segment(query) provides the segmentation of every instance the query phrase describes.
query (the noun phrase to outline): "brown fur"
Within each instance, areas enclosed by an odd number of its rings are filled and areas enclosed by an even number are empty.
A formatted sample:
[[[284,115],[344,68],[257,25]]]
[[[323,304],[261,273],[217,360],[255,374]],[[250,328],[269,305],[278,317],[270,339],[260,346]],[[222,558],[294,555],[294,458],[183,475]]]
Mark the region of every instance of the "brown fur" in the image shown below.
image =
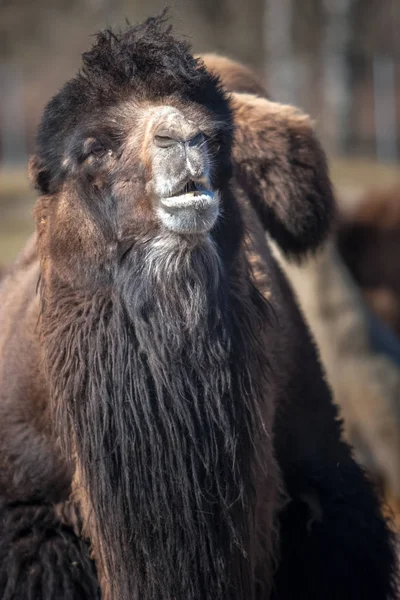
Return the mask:
[[[316,249],[325,237],[332,223],[334,204],[325,155],[314,133],[311,119],[295,107],[270,101],[266,90],[257,75],[244,66],[229,60],[220,60],[214,55],[204,55],[204,62],[209,69],[217,71],[227,91],[233,92],[233,104],[235,112],[236,134],[236,143],[234,147],[235,175],[238,182],[246,191],[262,223],[279,245],[286,255],[297,260]]]
[[[263,226],[276,236],[288,254],[301,254],[316,247],[326,234],[332,211],[332,196],[324,157],[307,120],[280,106],[239,94],[232,99],[236,129],[233,157],[237,181],[230,181],[230,108],[216,83],[192,59],[185,45],[177,43],[156,19],[119,36],[105,32],[85,59],[86,74],[123,100],[117,121],[129,138],[129,152],[117,159],[116,151],[75,160],[82,148],[70,135],[67,118],[74,118],[83,94],[56,98],[47,110],[37,158],[32,162],[34,182],[41,195],[36,206],[37,236],[0,288],[2,306],[0,397],[0,591],[6,598],[89,599],[97,597],[95,573],[83,538],[88,535],[104,599],[258,600],[300,598],[384,600],[391,592],[393,571],[389,537],[371,490],[340,439],[340,428],[311,338],[290,289],[265,240]],[[152,247],[161,231],[148,192],[151,176],[138,159],[143,149],[142,124],[152,124],[146,111],[161,89],[185,119],[211,129],[209,145],[220,143],[212,173],[221,194],[222,216],[212,233],[218,256],[207,239],[167,237],[168,245],[152,264],[143,248]],[[354,552],[358,510],[374,552]],[[124,83],[135,65],[141,102],[126,103]],[[193,79],[203,91],[194,103],[181,100],[181,76],[191,94]],[[281,518],[281,478],[277,458],[291,505]],[[206,91],[209,104],[225,121],[216,123],[212,110],[201,110]],[[277,553],[275,525],[279,515],[282,556]],[[255,262],[264,279],[258,285],[250,268]],[[307,534],[309,523],[321,515],[325,518]],[[274,561],[279,561],[279,572],[273,577]],[[101,126],[109,115],[103,106]],[[288,557],[287,548],[295,550],[294,560]],[[369,577],[360,578],[361,564]],[[118,223],[118,240],[111,236]],[[88,83],[77,79],[70,86]],[[261,189],[266,205],[257,196]]]
[[[358,459],[376,481],[382,486],[391,505],[397,508],[400,485],[400,451],[398,397],[400,374],[396,365],[390,358],[377,353],[371,345],[368,329],[368,318],[357,290],[346,272],[336,252],[329,243],[314,259],[310,259],[300,268],[287,262],[278,249],[278,255],[293,286],[319,347],[335,399],[345,420],[344,432],[349,442],[354,445]],[[346,231],[345,220],[360,226],[372,226],[383,231],[400,226],[400,205],[398,189],[394,188],[379,193],[373,191],[366,195],[347,216],[341,215],[342,228]],[[235,73],[239,71],[245,79],[250,93],[259,94],[260,79],[249,70],[228,61],[216,61],[212,55],[205,56],[206,64],[219,72],[228,90],[236,90],[234,80]],[[364,292],[371,306],[382,316],[386,316],[391,323],[400,313],[400,307],[389,289],[366,290]],[[296,118],[307,127],[312,126],[308,118],[291,107],[282,107],[280,118],[292,118],[294,127]],[[254,99],[249,104],[249,111],[243,105],[236,117],[242,112],[241,118],[251,120],[250,106],[257,104],[262,114],[263,102]],[[258,266],[257,257],[253,257],[255,273],[260,285],[264,284],[265,273]],[[261,114],[253,130],[262,131]],[[282,148],[277,140],[273,146],[282,153]],[[268,97],[266,89],[261,96]],[[237,146],[242,147],[243,139]]]
[[[358,200],[353,210],[343,212],[338,233],[339,250],[344,261],[360,287],[369,306],[400,336],[400,272],[396,258],[400,251],[400,189],[398,185],[390,188],[382,189],[376,188],[370,190]]]
[[[358,447],[359,456],[377,478],[385,480],[385,493],[390,489],[388,496],[392,502],[391,507],[395,507],[398,485],[398,465],[397,450],[399,443],[397,427],[395,422],[398,418],[397,411],[396,387],[399,376],[397,369],[389,358],[379,358],[372,349],[367,337],[367,317],[362,314],[361,302],[353,285],[346,285],[347,277],[343,273],[339,259],[332,260],[332,249],[330,245],[319,251],[318,256],[305,263],[303,269],[291,264],[285,256],[285,248],[275,248],[295,288],[299,292],[302,306],[307,317],[311,317],[311,324],[313,332],[322,346],[322,357],[328,368],[328,376],[331,377],[338,365],[343,367],[343,372],[333,379],[335,397],[346,406],[345,415],[348,419],[345,429],[349,440],[360,442],[351,426],[357,421],[357,430],[362,429],[365,444],[377,451],[371,464],[371,455],[365,456],[366,446]],[[306,432],[308,426],[300,420],[311,416],[313,412],[312,404],[302,406],[301,419],[293,406],[288,407],[284,401],[277,412],[276,440],[281,467],[287,484],[292,494],[292,502],[297,497],[307,504],[312,515],[311,520],[326,520],[325,509],[316,488],[309,487],[306,491],[296,484],[292,487],[287,476],[291,470],[293,457],[288,460],[288,446],[283,452],[280,445],[281,436],[285,437],[290,432],[288,439],[293,441],[302,432]],[[242,112],[242,118],[252,120],[252,113],[257,116],[257,107],[260,112],[257,125],[250,129],[253,141],[260,139],[260,152],[252,158],[262,166],[264,161],[269,162],[271,155],[263,154],[264,148],[268,148],[270,139],[268,135],[261,137],[264,127],[262,119],[268,119],[264,109],[268,106],[257,98],[249,99],[248,107],[243,106],[236,116]],[[349,360],[348,354],[344,354],[343,341],[343,330],[337,310],[345,304],[346,313],[351,314],[354,335],[351,341],[351,348],[356,350]],[[362,594],[358,588],[352,593],[347,586],[346,591],[340,589],[340,583],[336,580],[337,588],[331,587],[323,592],[316,579],[313,584],[317,598],[324,597],[341,598],[348,594],[350,598],[357,595],[376,597],[368,586]],[[280,186],[270,188],[261,176],[258,182],[256,176],[251,181],[259,194],[254,203],[262,219],[263,204],[269,206],[271,194]],[[266,297],[270,297],[265,271],[259,259],[259,252],[254,252],[249,258],[252,264],[257,282]],[[238,90],[232,82],[231,72],[236,70],[236,66],[222,61],[218,66],[221,79],[228,90],[232,92]],[[268,99],[268,94],[259,92],[260,82],[254,74],[247,70],[246,80],[249,84],[249,91]],[[282,122],[285,114],[292,118],[297,116],[299,125],[304,124],[308,130],[311,124],[305,117],[290,107],[282,107]],[[294,156],[289,157],[289,162],[303,166],[309,165],[311,174],[313,170],[312,160],[324,170],[324,159],[315,162],[315,153],[311,159],[297,161]],[[370,398],[370,416],[354,414],[350,405],[355,403],[358,413],[366,398]],[[301,564],[300,554],[296,554],[295,548],[298,541],[294,535],[288,545],[288,555]],[[248,150],[247,140],[238,135],[239,142],[235,148],[237,161],[241,161],[240,152]],[[356,393],[357,380],[364,377],[365,395]],[[322,393],[316,404],[320,406],[319,423],[320,427],[326,415],[321,402]],[[311,558],[305,550],[305,546],[300,544],[298,553],[305,554],[305,561],[315,560],[316,554]],[[282,522],[298,527],[299,523],[285,516],[284,510]],[[272,157],[275,147],[283,151],[281,158],[285,153],[278,137],[272,147]],[[350,386],[350,392],[355,392],[355,397],[351,403],[345,388],[347,382]],[[284,429],[280,429],[280,414],[284,415],[285,422]],[[308,454],[306,436],[302,440],[304,453]],[[304,181],[303,172],[296,173],[298,181]],[[282,560],[285,565],[287,559],[284,546],[282,553]],[[325,581],[329,581],[328,571],[323,567]],[[293,597],[298,597],[298,587],[293,587]],[[312,148],[312,137],[308,135],[308,147]],[[333,329],[328,333],[326,326],[328,320]],[[299,214],[303,214],[303,208],[295,204]],[[341,339],[337,346],[333,344],[333,339]],[[268,218],[263,221],[268,231]],[[287,124],[295,126],[295,122],[288,120]],[[272,128],[272,135],[276,134],[275,124]],[[213,57],[210,57],[210,65],[213,69]],[[327,261],[331,268],[323,269]],[[320,170],[316,169],[316,177],[319,178]],[[284,578],[287,571],[281,567]],[[311,386],[307,389],[312,390],[312,382],[308,380]],[[361,363],[366,358],[366,366]],[[397,413],[393,421],[393,412]],[[355,543],[353,538],[349,546]],[[338,554],[343,557],[341,549]],[[374,372],[368,371],[370,366]]]
[[[208,70],[215,73],[223,79],[224,84],[228,90],[233,90],[239,93],[247,93],[263,97],[268,98],[268,94],[263,83],[256,73],[249,68],[236,61],[221,55],[209,53],[200,56],[206,65]]]
[[[348,441],[355,447],[358,460],[384,489],[391,505],[397,507],[400,490],[400,437],[398,395],[400,384],[400,373],[393,360],[376,352],[369,339],[368,318],[358,291],[348,275],[331,242],[314,258],[308,259],[302,267],[288,263],[277,248],[277,253],[292,284],[317,342],[328,377],[345,423],[344,432]],[[346,218],[356,227],[373,227],[382,232],[382,238],[389,230],[400,228],[400,196],[397,187],[380,193],[373,191],[366,195]],[[310,119],[293,108],[270,103],[269,113],[276,111],[280,116],[271,122],[271,131],[260,141],[260,147],[265,148],[266,141],[281,159],[285,154],[283,142],[290,128],[307,131],[311,128]],[[243,104],[236,112],[236,119],[246,121],[250,129],[244,130],[254,141],[268,125],[266,121],[267,107],[265,100],[242,96]],[[249,91],[258,94],[260,82],[256,75],[246,68],[206,55],[205,61],[209,68],[218,70],[228,90],[235,90],[235,76],[238,72],[246,81]],[[373,308],[377,308],[378,314],[394,317],[400,312],[400,307],[389,290],[367,290],[363,290]],[[255,276],[261,288],[265,288],[265,273],[254,255]],[[248,141],[242,137],[239,129],[237,149],[248,146]],[[277,132],[277,121],[285,124],[283,136]],[[307,163],[315,162],[316,157],[314,153]],[[342,217],[342,237],[346,230]],[[375,261],[386,259],[378,254]],[[296,161],[293,157],[288,157],[288,163]],[[394,264],[393,256],[385,258]],[[279,190],[279,182],[271,188]],[[268,197],[263,190],[259,197]],[[265,89],[262,95],[268,97]]]

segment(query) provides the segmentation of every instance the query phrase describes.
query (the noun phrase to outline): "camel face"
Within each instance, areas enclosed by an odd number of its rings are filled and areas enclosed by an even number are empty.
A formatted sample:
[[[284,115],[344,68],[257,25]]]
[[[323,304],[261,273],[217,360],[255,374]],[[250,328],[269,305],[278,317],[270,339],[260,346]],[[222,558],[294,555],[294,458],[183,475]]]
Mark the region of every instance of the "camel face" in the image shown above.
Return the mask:
[[[66,170],[64,193],[60,193],[61,219],[65,213],[69,223],[72,218],[67,207],[72,205],[71,196],[75,196],[78,203],[97,208],[86,216],[103,230],[109,229],[114,241],[123,244],[127,239],[130,245],[141,237],[139,231],[148,234],[150,229],[158,234],[200,234],[209,232],[215,224],[219,211],[218,181],[213,166],[213,158],[216,154],[214,139],[220,135],[221,123],[203,109],[192,104],[171,103],[168,97],[163,104],[137,103],[131,100],[109,109],[103,118],[79,128],[79,132],[73,142],[67,146],[62,162]]]
[[[231,163],[232,113],[229,102],[216,77],[207,72],[202,63],[182,51],[171,36],[164,36],[160,48],[156,52],[148,39],[132,40],[126,35],[118,41],[112,37],[101,38],[93,50],[83,56],[83,71],[67,84],[48,105],[39,131],[37,153],[32,163],[32,175],[41,195],[36,208],[39,237],[39,248],[42,258],[44,278],[51,272],[76,287],[82,284],[96,289],[115,280],[126,256],[152,246],[172,248],[181,243],[204,247],[213,238],[225,236],[214,227],[221,212],[224,216],[222,229],[237,217],[237,207],[230,193]]]

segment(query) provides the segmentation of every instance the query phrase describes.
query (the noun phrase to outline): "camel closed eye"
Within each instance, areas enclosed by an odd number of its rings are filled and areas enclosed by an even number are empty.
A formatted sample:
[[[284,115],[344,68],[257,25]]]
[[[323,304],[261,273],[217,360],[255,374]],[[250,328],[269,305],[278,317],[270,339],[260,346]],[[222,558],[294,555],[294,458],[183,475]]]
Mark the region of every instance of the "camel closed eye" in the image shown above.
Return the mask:
[[[90,138],[84,142],[83,154],[84,160],[91,158],[101,159],[105,157],[109,157],[113,156],[113,151],[103,142],[97,139]]]

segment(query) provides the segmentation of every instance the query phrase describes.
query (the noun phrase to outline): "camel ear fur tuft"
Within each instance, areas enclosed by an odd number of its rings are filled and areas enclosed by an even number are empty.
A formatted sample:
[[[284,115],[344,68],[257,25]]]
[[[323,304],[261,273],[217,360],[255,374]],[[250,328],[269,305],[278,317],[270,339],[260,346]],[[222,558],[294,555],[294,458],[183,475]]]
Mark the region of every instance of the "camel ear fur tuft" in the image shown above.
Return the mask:
[[[314,132],[310,118],[294,107],[277,103],[250,94],[235,93],[231,95],[236,130],[233,152],[234,171],[237,182],[243,189],[260,218],[265,229],[289,258],[297,259],[317,249],[327,236],[332,224],[335,205],[325,154]]]
[[[40,193],[45,195],[49,193],[50,189],[50,178],[49,174],[47,170],[43,165],[41,159],[36,155],[32,155],[29,160],[28,167],[28,174],[29,180],[32,186]]]

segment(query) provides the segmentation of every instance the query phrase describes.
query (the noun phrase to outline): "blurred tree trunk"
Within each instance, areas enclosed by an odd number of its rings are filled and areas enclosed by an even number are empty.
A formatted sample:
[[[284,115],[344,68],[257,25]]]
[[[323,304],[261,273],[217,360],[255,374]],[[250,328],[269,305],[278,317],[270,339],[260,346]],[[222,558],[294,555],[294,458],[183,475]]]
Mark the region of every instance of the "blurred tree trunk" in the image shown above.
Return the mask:
[[[324,0],[325,18],[325,24],[321,50],[322,70],[323,109],[322,118],[324,132],[328,149],[335,153],[341,154],[346,151],[350,121],[352,96],[351,91],[351,71],[349,53],[350,44],[352,36],[352,14],[351,10],[352,0]]]
[[[16,61],[9,60],[9,61],[0,62],[0,96],[2,100],[0,104],[0,157],[3,168],[14,167],[25,163],[27,158],[26,151],[25,115],[24,106],[24,81],[23,72],[20,64]]]
[[[264,20],[266,61],[265,62],[269,91],[272,97],[282,102],[291,103],[297,103],[296,92],[297,88],[296,81],[296,72],[292,41],[293,37],[292,29],[293,17],[293,11],[292,0],[265,0],[265,13]]]

